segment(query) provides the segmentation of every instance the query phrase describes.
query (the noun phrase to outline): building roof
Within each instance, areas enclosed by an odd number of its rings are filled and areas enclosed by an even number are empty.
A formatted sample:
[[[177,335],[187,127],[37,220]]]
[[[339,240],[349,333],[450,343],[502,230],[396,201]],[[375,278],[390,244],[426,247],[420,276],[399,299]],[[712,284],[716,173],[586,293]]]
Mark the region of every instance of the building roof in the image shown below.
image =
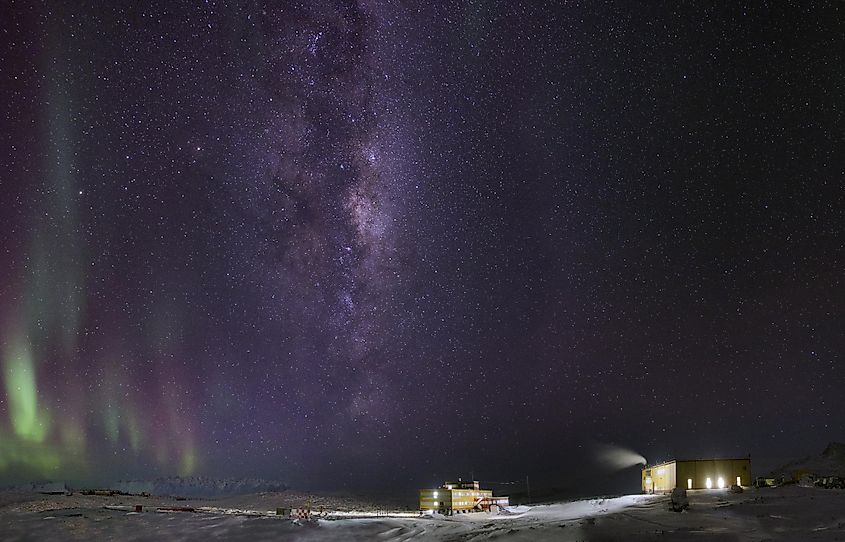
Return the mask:
[[[728,457],[706,458],[698,458],[676,459],[669,460],[651,465],[646,465],[641,468],[645,469],[653,468],[675,463],[709,461],[743,461],[747,460],[750,461],[750,456],[746,456],[744,457]]]

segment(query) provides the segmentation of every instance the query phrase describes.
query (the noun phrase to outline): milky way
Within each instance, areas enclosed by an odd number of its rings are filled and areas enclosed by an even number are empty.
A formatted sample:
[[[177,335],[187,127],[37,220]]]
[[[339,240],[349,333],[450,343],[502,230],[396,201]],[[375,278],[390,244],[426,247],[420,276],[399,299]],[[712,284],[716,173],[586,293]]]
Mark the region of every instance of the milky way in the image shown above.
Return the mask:
[[[505,482],[530,474],[558,486],[576,483],[562,466],[612,442],[648,457],[753,454],[763,461],[809,453],[843,433],[843,253],[842,8],[834,2],[815,5],[665,7],[521,2],[404,3],[388,2],[209,2],[159,7],[117,2],[102,6],[11,2],[0,15],[2,58],[0,337],[0,481],[58,478],[102,481],[170,475],[260,476],[312,487],[413,487],[460,475]],[[601,485],[585,466],[581,476]]]

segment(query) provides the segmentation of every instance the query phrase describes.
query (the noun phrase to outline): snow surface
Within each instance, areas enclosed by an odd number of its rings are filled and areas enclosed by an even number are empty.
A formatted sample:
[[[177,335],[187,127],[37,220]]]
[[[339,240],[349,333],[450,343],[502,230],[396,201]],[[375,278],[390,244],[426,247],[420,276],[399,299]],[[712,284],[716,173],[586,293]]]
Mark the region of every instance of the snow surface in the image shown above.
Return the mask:
[[[375,517],[352,519],[324,519],[301,523],[268,515],[267,510],[253,510],[254,515],[234,515],[248,510],[248,506],[226,509],[219,507],[204,513],[156,513],[155,506],[167,505],[167,501],[150,497],[144,500],[145,511],[141,513],[127,511],[139,497],[46,496],[34,494],[0,493],[0,540],[229,540],[358,541],[381,540],[390,541],[431,540],[441,542],[503,540],[529,541],[624,540],[628,542],[651,540],[749,541],[845,540],[845,491],[793,486],[750,490],[735,495],[725,490],[689,491],[690,511],[679,513],[669,511],[667,496],[636,495],[565,502],[529,507],[513,507],[503,514],[474,513],[447,517]],[[248,495],[242,502],[246,504],[273,500],[273,494],[266,494],[259,499]],[[185,506],[186,501],[174,502],[170,505]],[[115,505],[118,509],[105,509],[105,505]],[[198,508],[202,503],[189,504]]]

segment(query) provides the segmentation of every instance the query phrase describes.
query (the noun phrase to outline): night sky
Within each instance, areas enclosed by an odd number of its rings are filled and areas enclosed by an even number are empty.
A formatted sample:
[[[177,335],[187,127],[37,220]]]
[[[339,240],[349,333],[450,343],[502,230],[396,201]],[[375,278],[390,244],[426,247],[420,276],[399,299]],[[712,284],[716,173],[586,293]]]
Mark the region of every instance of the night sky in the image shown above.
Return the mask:
[[[679,456],[753,456],[757,465],[821,451],[828,441],[845,439],[845,63],[845,3],[501,2],[52,2],[5,1],[0,17],[0,482],[40,479],[104,480],[179,475],[269,478],[311,488],[424,487],[457,476],[600,488],[608,480],[590,460],[595,445],[614,444],[633,449],[652,461]],[[640,486],[636,469],[626,484]]]

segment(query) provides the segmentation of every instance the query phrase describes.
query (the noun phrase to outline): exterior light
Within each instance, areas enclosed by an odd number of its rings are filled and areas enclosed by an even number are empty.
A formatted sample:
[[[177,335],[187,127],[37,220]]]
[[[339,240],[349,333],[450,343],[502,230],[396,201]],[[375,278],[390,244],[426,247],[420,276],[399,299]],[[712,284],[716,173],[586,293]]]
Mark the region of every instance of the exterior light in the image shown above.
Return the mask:
[[[687,485],[688,489],[692,489],[693,485],[693,481],[690,477],[690,479],[687,479]]]
[[[433,498],[438,498],[438,493],[439,492],[435,491],[433,493]]]
[[[718,488],[720,488],[720,489],[725,487],[725,482],[723,477],[719,477],[718,480]]]
[[[713,484],[711,478],[707,477],[706,480],[705,484],[707,489],[711,489]]]
[[[438,507],[439,506],[439,502],[438,501],[434,501],[433,505],[434,507]]]
[[[741,486],[741,478],[742,477],[738,476],[736,478],[736,484],[737,486]]]

